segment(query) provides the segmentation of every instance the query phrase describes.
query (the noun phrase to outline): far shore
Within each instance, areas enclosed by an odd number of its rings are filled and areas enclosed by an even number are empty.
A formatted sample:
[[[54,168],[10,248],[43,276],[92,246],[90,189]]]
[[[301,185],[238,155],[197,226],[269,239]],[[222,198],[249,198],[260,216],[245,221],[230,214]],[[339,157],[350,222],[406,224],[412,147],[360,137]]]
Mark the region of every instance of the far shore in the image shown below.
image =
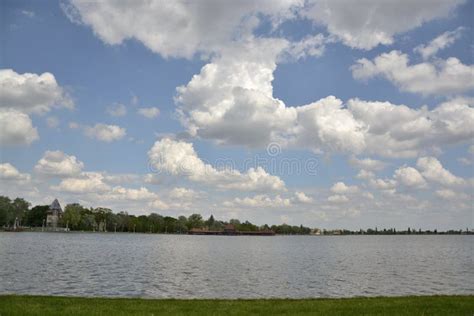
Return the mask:
[[[51,233],[96,234],[132,234],[151,235],[179,235],[200,236],[204,236],[199,234],[177,233],[146,232],[106,231],[92,231],[70,230],[65,230],[63,227],[57,230],[45,229],[43,231],[41,227],[37,227],[33,228],[24,228],[17,230],[6,230],[0,227],[0,232],[17,233]],[[337,233],[315,234],[276,234],[272,236],[300,236],[323,237],[335,236],[339,237],[344,236],[436,236],[446,236],[469,235],[474,235],[473,231],[451,231],[447,232],[428,232],[407,234],[399,233],[389,233],[369,234],[365,233],[363,234],[357,233],[345,234]],[[206,235],[209,236],[221,236],[239,237],[246,236],[263,238],[261,237],[273,237],[262,235],[263,236],[240,235]]]
[[[474,315],[474,296],[417,296],[395,297],[364,297],[333,299],[326,298],[302,299],[196,299],[189,300],[175,299],[110,298],[96,298],[44,296],[0,295],[0,315],[143,315],[326,315],[448,315]]]

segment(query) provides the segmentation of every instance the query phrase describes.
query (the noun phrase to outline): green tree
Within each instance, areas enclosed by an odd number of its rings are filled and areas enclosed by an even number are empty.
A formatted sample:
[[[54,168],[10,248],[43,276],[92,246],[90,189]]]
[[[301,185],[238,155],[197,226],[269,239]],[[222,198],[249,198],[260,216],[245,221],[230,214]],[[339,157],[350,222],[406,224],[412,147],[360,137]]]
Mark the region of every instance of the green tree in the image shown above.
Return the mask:
[[[13,215],[12,207],[10,198],[5,196],[0,196],[0,226],[9,226],[12,222],[14,220]]]
[[[18,220],[23,221],[27,218],[26,217],[28,211],[31,204],[22,198],[17,197],[12,203],[12,208],[14,220],[17,218]]]
[[[199,214],[193,214],[188,217],[187,224],[188,229],[197,228],[202,228],[204,225],[204,223],[201,215]]]
[[[38,227],[42,226],[45,222],[47,216],[47,212],[50,206],[46,205],[38,205],[29,210],[26,217],[26,224],[33,227]]]
[[[78,229],[81,223],[82,217],[82,213],[84,212],[85,208],[79,204],[77,203],[72,203],[74,204],[69,204],[65,207],[64,212],[62,219],[63,224],[67,224],[70,229],[74,230]]]
[[[188,230],[187,222],[187,218],[184,216],[180,216],[178,217],[177,228],[177,232],[180,233],[186,233]]]

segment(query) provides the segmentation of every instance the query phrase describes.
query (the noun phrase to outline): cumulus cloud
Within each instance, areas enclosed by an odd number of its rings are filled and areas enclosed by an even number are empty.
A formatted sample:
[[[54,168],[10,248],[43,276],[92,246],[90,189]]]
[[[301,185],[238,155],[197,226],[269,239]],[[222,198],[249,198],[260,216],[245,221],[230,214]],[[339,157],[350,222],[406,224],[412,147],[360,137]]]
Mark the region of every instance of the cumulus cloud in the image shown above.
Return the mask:
[[[154,146],[149,150],[148,155],[150,162],[154,168],[161,172],[166,172],[172,175],[185,177],[192,181],[201,183],[223,189],[248,191],[263,190],[285,190],[285,184],[279,177],[268,174],[265,170],[260,167],[256,168],[251,168],[244,173],[234,170],[227,169],[219,170],[201,160],[195,151],[192,144],[182,141],[177,141],[166,138],[159,141],[155,142]]]
[[[434,182],[447,186],[457,186],[465,184],[465,180],[464,179],[454,175],[448,170],[444,168],[439,160],[434,157],[422,157],[417,160],[417,167],[421,170],[421,174],[427,179]]]
[[[116,117],[121,117],[126,115],[127,111],[126,107],[122,104],[117,103],[111,105],[106,108],[106,112],[110,115]]]
[[[471,124],[474,120],[474,109],[472,105],[472,100],[464,99],[456,99],[443,103],[431,110],[424,107],[417,109],[413,109],[403,105],[395,105],[388,102],[369,102],[351,98],[348,102],[348,109],[357,121],[362,122],[365,127],[365,141],[368,152],[388,157],[415,157],[425,150],[466,141],[474,137],[474,129]]]
[[[239,46],[232,47],[203,67],[200,73],[194,76],[188,84],[177,88],[176,101],[181,122],[191,136],[213,140],[220,144],[241,145],[252,147],[265,147],[271,142],[277,142],[283,147],[305,148],[317,152],[345,152],[358,154],[363,152],[388,157],[415,157],[423,151],[436,149],[444,145],[457,143],[469,140],[474,136],[474,130],[471,126],[474,119],[474,110],[470,99],[456,98],[442,104],[432,110],[425,107],[414,109],[404,105],[397,105],[387,102],[369,102],[357,99],[349,99],[346,104],[332,95],[307,105],[288,107],[280,100],[273,96],[272,80],[278,57],[288,46],[288,42],[278,39],[253,39]],[[361,162],[353,159],[353,163],[358,165],[371,163],[378,168],[383,164],[368,160]]]
[[[277,1],[273,0],[224,2],[218,1],[174,1],[170,2],[140,1],[123,2],[109,1],[94,2],[79,0],[73,0],[64,6],[63,10],[73,21],[82,23],[91,27],[96,35],[105,43],[113,45],[119,44],[129,39],[137,40],[154,52],[166,57],[183,57],[190,58],[198,52],[206,53],[218,51],[222,47],[231,42],[235,37],[248,32],[258,25],[260,14],[269,17],[276,24],[285,19],[294,16],[292,7],[302,2],[298,0],[292,1]]]
[[[468,200],[469,198],[470,197],[466,194],[462,192],[456,192],[452,190],[448,189],[440,189],[442,190],[438,190],[435,192],[436,196],[442,199],[451,201]]]
[[[349,201],[349,200],[345,195],[341,195],[337,194],[336,195],[332,195],[327,198],[327,201],[333,203],[344,203]]]
[[[37,163],[34,168],[35,172],[41,174],[50,176],[65,177],[72,176],[80,173],[84,166],[83,162],[79,161],[75,156],[68,155],[61,151],[57,150],[58,151],[46,151],[41,159]]]
[[[199,197],[199,193],[191,189],[189,189],[182,187],[177,187],[172,189],[169,193],[169,197],[173,199],[184,200],[191,200]]]
[[[146,201],[150,200],[157,199],[156,193],[149,191],[146,187],[141,187],[138,189],[125,188],[120,186],[116,186],[118,187],[113,187],[111,191],[104,195],[103,196],[110,200],[123,200],[142,201]]]
[[[303,192],[295,192],[295,200],[300,203],[311,203],[313,202],[313,198],[308,196]]]
[[[394,176],[394,177],[398,182],[399,183],[405,186],[410,187],[419,188],[426,187],[427,184],[425,180],[418,170],[412,167],[409,167],[406,166],[399,168],[395,171]]]
[[[21,74],[17,73],[11,69],[0,69],[0,144],[5,145],[28,145],[39,138],[37,130],[33,125],[29,114],[33,113],[38,114],[43,114],[50,111],[53,108],[73,108],[74,104],[72,100],[62,87],[59,86],[53,74],[46,72],[42,74],[27,73]],[[48,126],[55,123],[48,118]]]
[[[150,119],[156,118],[160,114],[160,110],[156,107],[150,107],[148,108],[139,108],[137,112],[140,115]]]
[[[360,1],[350,6],[346,0],[309,0],[305,9],[300,11],[300,15],[327,27],[328,32],[348,46],[354,48],[370,50],[380,44],[385,45],[393,44],[395,36],[420,26],[424,23],[437,18],[448,16],[456,6],[463,2],[462,0],[451,1],[437,0],[406,1],[402,3],[388,1],[370,0]]]
[[[0,179],[3,181],[18,181],[22,182],[31,180],[30,179],[30,175],[25,173],[20,173],[14,166],[9,163],[1,163],[0,166]]]
[[[39,138],[38,132],[36,128],[34,127],[30,118],[28,115],[18,111],[9,109],[0,109],[0,145],[28,145]]]
[[[413,93],[419,93],[425,95],[450,95],[467,91],[474,88],[474,65],[465,65],[457,58],[451,57],[446,60],[438,60],[434,63],[428,62],[423,62],[418,64],[410,65],[409,57],[399,51],[394,50],[389,53],[385,53],[378,56],[372,61],[365,58],[358,60],[356,64],[351,67],[353,78],[360,80],[367,80],[376,77],[381,77],[387,79],[395,85],[401,90]]]
[[[369,179],[369,185],[373,188],[384,191],[390,191],[395,189],[397,185],[397,181],[393,179]]]
[[[74,103],[62,87],[58,85],[53,74],[46,72],[40,75],[32,73],[19,74],[11,69],[0,69],[0,108],[6,108],[13,109],[27,114],[32,113],[43,114],[55,107],[73,108]]]
[[[352,194],[358,192],[358,187],[354,185],[355,186],[349,186],[347,185],[343,182],[337,182],[330,189],[332,193],[339,194]]]
[[[102,141],[106,142],[110,142],[122,139],[126,134],[126,129],[115,125],[108,125],[99,123],[93,126],[88,126],[84,127],[84,132],[86,136]]]
[[[110,186],[104,182],[104,177],[101,173],[93,172],[82,172],[79,176],[72,178],[68,178],[64,179],[60,182],[58,186],[53,186],[53,189],[66,192],[79,194],[80,193],[102,193],[106,192],[110,190]]]
[[[351,156],[349,160],[349,163],[353,166],[360,169],[367,171],[380,171],[384,169],[387,165],[387,163],[379,160],[368,158],[359,159],[355,156]]]
[[[462,26],[453,31],[449,31],[445,32],[437,37],[431,41],[426,45],[420,45],[415,48],[414,51],[420,54],[425,60],[431,57],[436,55],[438,51],[446,48],[453,44],[456,40],[460,38],[464,29]]]
[[[273,198],[267,195],[256,195],[252,197],[238,198],[233,199],[235,200],[230,201],[226,201],[222,204],[226,207],[242,207],[263,208],[280,208],[287,207],[291,205],[291,201],[287,198],[283,198],[279,195],[277,195]]]

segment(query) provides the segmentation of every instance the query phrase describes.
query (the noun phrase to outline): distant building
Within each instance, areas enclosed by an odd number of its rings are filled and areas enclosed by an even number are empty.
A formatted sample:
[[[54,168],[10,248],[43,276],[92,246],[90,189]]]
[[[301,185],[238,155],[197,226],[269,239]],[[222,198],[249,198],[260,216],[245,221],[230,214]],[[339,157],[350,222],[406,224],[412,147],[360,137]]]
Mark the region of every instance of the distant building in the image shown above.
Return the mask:
[[[235,226],[231,224],[226,224],[228,225],[225,225],[224,229],[224,233],[229,234],[235,234],[236,232],[236,230]]]
[[[49,207],[49,208],[47,212],[46,224],[48,227],[52,227],[56,228],[60,219],[62,218],[63,212],[61,207],[57,199],[55,199]]]

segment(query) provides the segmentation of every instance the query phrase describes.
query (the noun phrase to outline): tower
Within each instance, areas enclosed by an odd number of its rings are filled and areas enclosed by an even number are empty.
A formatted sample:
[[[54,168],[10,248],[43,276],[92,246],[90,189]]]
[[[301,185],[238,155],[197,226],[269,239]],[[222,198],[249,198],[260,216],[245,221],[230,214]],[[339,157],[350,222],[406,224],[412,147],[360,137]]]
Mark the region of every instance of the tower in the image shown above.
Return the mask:
[[[46,224],[47,226],[56,228],[59,220],[62,216],[63,212],[61,207],[57,199],[55,199],[49,207],[47,214]]]

